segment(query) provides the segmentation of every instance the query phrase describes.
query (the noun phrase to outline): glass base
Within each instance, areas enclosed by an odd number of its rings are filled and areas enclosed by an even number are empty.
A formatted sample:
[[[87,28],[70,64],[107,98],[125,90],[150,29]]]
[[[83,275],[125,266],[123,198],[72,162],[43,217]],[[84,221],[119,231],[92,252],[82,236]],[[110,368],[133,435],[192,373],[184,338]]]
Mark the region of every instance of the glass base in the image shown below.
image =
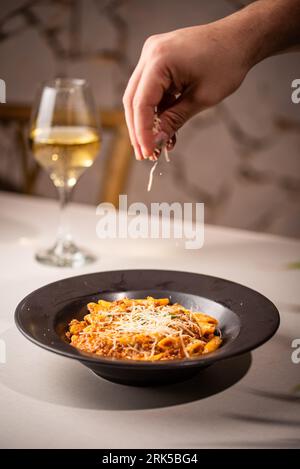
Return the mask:
[[[90,253],[78,247],[71,241],[62,240],[58,240],[56,244],[52,248],[44,250],[38,252],[35,257],[37,261],[44,264],[59,267],[78,267],[94,262],[96,259],[96,257]]]

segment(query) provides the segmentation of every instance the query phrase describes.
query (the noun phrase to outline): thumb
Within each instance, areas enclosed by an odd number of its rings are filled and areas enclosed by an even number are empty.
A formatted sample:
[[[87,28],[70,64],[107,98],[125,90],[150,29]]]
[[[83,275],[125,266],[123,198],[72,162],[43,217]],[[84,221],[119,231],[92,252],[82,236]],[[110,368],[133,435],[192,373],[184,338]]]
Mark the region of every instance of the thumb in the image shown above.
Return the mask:
[[[195,94],[191,92],[177,99],[174,104],[159,115],[161,122],[161,128],[162,134],[166,134],[170,138],[192,117],[203,109],[204,109],[195,98]]]

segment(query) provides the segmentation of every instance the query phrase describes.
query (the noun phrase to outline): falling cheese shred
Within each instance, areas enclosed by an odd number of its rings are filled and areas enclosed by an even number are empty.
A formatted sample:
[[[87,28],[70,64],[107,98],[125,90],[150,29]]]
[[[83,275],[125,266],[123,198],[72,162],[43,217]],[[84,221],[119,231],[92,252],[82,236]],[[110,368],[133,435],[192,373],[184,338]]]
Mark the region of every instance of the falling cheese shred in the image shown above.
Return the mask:
[[[157,135],[160,132],[161,128],[161,120],[158,116],[157,113],[157,109],[155,109],[152,132],[153,132],[153,135]],[[150,171],[148,184],[147,189],[148,192],[150,192],[152,188],[153,180],[153,176],[158,163],[158,161],[155,161]],[[161,151],[163,149],[166,162],[170,163],[170,160],[166,144],[166,142],[163,142],[162,146],[157,148]]]
[[[158,164],[158,161],[156,161],[153,165],[150,171],[148,184],[147,189],[148,192],[150,192],[152,187],[153,181],[153,176],[156,168]]]
[[[168,298],[157,299],[150,297],[136,300],[126,298],[112,302],[101,300],[97,303],[89,303],[87,307],[89,312],[81,322],[76,319],[71,321],[67,335],[72,345],[83,351],[114,358],[121,358],[139,360],[166,360],[190,358],[207,353],[206,349],[210,343],[210,351],[219,347],[222,339],[217,335],[217,320],[202,313],[193,312],[178,304],[170,304]]]

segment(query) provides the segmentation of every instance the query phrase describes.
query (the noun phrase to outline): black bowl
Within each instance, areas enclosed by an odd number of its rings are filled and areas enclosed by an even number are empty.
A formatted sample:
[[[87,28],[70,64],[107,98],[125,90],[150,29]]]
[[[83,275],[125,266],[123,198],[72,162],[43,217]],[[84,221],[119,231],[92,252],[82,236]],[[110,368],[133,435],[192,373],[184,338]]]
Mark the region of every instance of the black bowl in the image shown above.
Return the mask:
[[[101,377],[122,384],[143,386],[169,383],[187,379],[203,368],[220,360],[250,351],[267,341],[275,332],[279,325],[279,314],[273,303],[257,292],[234,282],[210,276],[185,272],[154,270],[126,270],[120,271],[101,272],[69,278],[49,284],[31,293],[20,302],[15,313],[15,320],[18,328],[29,340],[46,349],[79,361]],[[178,302],[187,308],[213,315],[218,319],[224,341],[221,347],[214,352],[199,358],[157,362],[146,362],[105,358],[82,352],[71,346],[64,336],[71,318],[81,319],[87,313],[86,304],[91,301],[96,301],[100,298],[110,300],[114,300],[126,296],[130,298],[142,298],[149,295],[155,297],[169,297],[172,303]]]

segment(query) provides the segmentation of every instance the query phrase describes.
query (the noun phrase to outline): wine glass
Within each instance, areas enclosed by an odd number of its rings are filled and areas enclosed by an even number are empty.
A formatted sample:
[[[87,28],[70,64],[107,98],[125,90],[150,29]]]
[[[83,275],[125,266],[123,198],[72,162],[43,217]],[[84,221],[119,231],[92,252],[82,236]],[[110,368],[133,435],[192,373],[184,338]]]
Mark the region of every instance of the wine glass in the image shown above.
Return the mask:
[[[42,263],[55,266],[80,266],[96,260],[92,254],[76,246],[71,235],[66,218],[66,209],[71,196],[72,190],[83,172],[92,165],[100,149],[101,144],[100,133],[96,110],[90,88],[86,80],[79,79],[58,78],[45,83],[37,97],[36,103],[32,112],[29,139],[30,148],[36,160],[49,174],[51,179],[58,190],[60,205],[60,221],[56,243],[49,249],[37,252],[36,259]]]

